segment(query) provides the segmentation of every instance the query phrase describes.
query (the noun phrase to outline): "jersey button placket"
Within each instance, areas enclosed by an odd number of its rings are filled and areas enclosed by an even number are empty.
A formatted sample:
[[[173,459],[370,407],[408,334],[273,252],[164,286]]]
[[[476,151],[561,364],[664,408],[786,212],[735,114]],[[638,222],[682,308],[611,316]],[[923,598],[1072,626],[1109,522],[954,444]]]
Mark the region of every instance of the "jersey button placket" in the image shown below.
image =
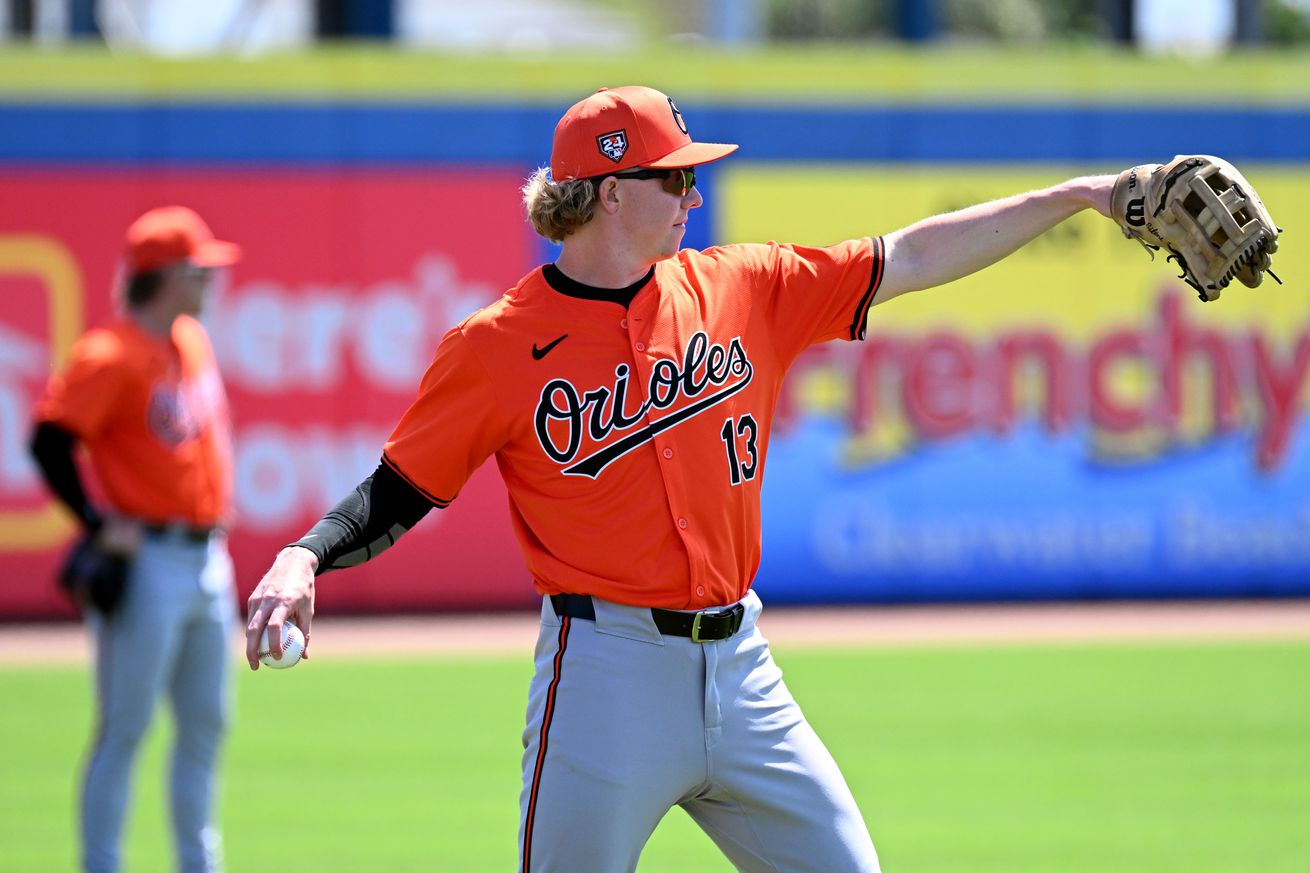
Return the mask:
[[[650,373],[650,358],[655,356],[653,350],[650,357],[646,356],[647,346],[645,342],[632,337],[632,347],[634,351],[634,363],[636,370],[641,376],[643,385],[649,385]],[[657,456],[665,460],[671,460],[674,455],[674,450],[667,446],[661,448],[657,447]],[[689,526],[688,518],[679,515],[676,520],[676,525],[680,531],[686,531]],[[620,325],[623,329],[628,329],[630,323],[634,325],[642,320],[639,316],[631,319],[626,318],[621,320]],[[705,586],[697,586],[697,595],[703,597],[705,593]],[[646,412],[646,419],[649,423],[654,417],[652,409]],[[660,438],[651,439],[653,444],[660,442]],[[648,395],[642,399],[648,400]],[[633,337],[630,331],[629,336]]]

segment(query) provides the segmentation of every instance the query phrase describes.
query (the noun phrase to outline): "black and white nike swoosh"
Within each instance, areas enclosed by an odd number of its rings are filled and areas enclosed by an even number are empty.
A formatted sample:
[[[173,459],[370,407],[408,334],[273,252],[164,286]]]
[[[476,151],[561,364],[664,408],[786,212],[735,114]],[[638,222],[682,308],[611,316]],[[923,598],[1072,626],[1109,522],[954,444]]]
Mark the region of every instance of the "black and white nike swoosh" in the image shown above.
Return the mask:
[[[532,356],[534,360],[540,360],[543,358],[561,342],[569,336],[565,333],[543,347],[539,347],[534,343],[532,349]]]

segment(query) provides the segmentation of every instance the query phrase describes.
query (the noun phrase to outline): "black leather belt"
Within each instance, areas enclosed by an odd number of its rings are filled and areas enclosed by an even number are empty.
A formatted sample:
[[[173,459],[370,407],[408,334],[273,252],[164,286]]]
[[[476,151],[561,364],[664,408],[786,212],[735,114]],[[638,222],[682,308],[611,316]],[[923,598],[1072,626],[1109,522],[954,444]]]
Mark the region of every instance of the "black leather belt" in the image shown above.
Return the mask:
[[[651,607],[650,611],[656,628],[663,634],[690,638],[694,642],[711,642],[730,638],[740,629],[745,610],[741,603],[726,607],[719,607],[693,612],[685,612]],[[550,597],[557,616],[595,621],[595,606],[589,595],[555,594]]]
[[[146,522],[142,524],[142,529],[146,534],[163,538],[175,538],[197,543],[207,542],[219,528],[212,526],[205,527],[189,525],[181,522],[157,523]]]

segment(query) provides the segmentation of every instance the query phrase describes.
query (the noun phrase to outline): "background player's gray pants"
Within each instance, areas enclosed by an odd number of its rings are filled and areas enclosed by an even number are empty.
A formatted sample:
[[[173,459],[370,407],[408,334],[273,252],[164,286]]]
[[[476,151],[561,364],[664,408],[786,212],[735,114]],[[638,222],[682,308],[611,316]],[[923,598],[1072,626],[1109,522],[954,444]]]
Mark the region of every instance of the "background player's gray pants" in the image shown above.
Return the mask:
[[[200,544],[175,537],[147,538],[132,566],[126,598],[112,619],[90,618],[96,657],[97,732],[87,765],[81,803],[83,866],[88,873],[110,873],[119,869],[121,838],[137,753],[159,697],[167,695],[176,722],[171,760],[171,816],[180,872],[211,873],[221,869],[221,840],[212,816],[216,790],[215,772],[220,743],[228,718],[229,641],[234,619],[232,564],[221,536]]]
[[[639,853],[663,815],[677,804],[688,812],[739,870],[751,873],[877,873],[879,864],[867,830],[842,775],[790,695],[755,623],[762,608],[753,591],[742,600],[747,612],[739,633],[729,640],[704,644],[658,633],[648,610],[595,601],[597,621],[558,618],[546,598],[525,728],[520,830],[520,873],[621,873],[636,870]]]

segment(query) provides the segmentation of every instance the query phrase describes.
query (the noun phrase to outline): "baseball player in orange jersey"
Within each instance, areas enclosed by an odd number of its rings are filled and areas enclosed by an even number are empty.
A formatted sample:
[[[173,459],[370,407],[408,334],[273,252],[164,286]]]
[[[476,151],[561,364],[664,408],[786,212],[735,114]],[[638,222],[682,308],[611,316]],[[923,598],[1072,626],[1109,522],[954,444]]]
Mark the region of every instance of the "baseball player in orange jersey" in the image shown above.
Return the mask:
[[[97,720],[94,744],[87,761],[81,800],[82,865],[90,873],[108,873],[121,869],[120,846],[135,759],[160,697],[167,695],[175,722],[169,803],[180,872],[211,873],[222,869],[221,844],[214,816],[218,751],[228,718],[229,633],[236,623],[232,567],[221,528],[229,515],[231,462],[228,414],[223,386],[206,332],[196,319],[215,269],[236,262],[239,248],[215,238],[198,214],[184,207],[162,207],[142,215],[127,230],[123,314],[108,325],[87,331],[74,345],[68,365],[53,378],[37,409],[32,451],[49,486],[94,536],[94,548],[128,558],[127,584],[120,603],[85,610],[95,646]],[[108,507],[104,512],[88,501],[72,452],[77,441],[85,446]]]
[[[387,442],[378,469],[297,543],[283,550],[248,600],[247,659],[257,669],[256,642],[267,624],[274,641],[287,617],[309,630],[316,573],[362,562],[391,544],[433,506],[448,506],[474,469],[494,454],[509,493],[513,525],[543,606],[525,729],[519,851],[521,873],[614,873],[634,870],[642,847],[662,817],[676,804],[689,812],[740,871],[877,871],[871,838],[842,776],[786,689],[757,625],[761,603],[750,588],[760,557],[760,493],[776,396],[789,365],[811,343],[864,339],[869,308],[909,291],[946,283],[995,262],[1060,221],[1088,206],[1106,214],[1113,177],[1088,177],[919,222],[895,233],[816,248],[774,243],[679,250],[686,223],[702,199],[695,186],[696,166],[725,157],[738,146],[695,142],[671,98],[645,87],[599,91],[571,107],[556,127],[550,170],[540,169],[523,189],[527,211],[537,232],[563,245],[557,262],[534,270],[498,300],[446,333],[414,401]]]

